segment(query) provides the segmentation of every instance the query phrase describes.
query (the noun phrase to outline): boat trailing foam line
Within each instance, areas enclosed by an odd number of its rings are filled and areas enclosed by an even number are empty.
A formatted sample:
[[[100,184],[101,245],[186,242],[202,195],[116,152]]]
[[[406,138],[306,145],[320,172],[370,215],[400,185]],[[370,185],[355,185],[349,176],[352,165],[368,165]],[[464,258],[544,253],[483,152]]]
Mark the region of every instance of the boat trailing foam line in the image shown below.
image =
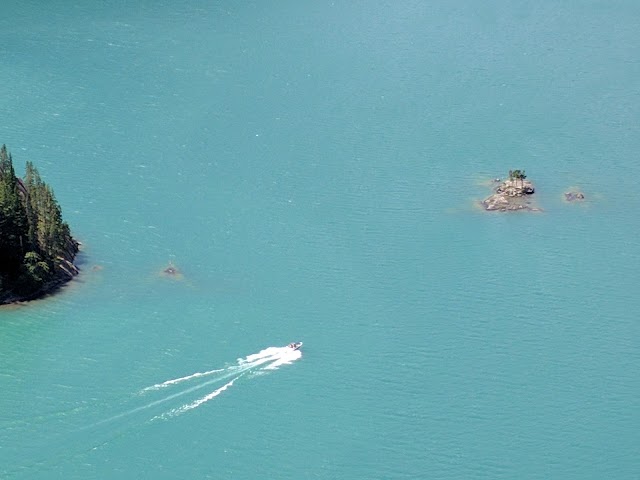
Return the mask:
[[[302,354],[300,350],[303,344],[302,342],[295,342],[283,347],[269,347],[243,358],[238,358],[236,364],[225,368],[196,373],[158,383],[141,391],[147,393],[153,390],[176,388],[185,381],[186,385],[198,378],[211,377],[208,380],[185,390],[186,394],[215,382],[221,382],[233,376],[233,378],[221,387],[203,396],[181,406],[174,408],[163,414],[157,416],[153,419],[165,419],[181,414],[198,407],[211,400],[230,388],[242,377],[246,375],[250,378],[255,375],[278,369],[280,366],[292,363],[300,358]],[[167,397],[167,400],[182,396],[183,392],[179,392]],[[164,403],[164,398],[151,404]]]

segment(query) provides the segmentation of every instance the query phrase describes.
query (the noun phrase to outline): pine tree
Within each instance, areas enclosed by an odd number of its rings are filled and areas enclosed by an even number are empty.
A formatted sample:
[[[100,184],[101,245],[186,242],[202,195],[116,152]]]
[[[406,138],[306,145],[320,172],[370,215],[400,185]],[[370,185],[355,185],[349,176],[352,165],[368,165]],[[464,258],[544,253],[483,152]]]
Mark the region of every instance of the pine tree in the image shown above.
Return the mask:
[[[26,166],[25,181],[25,185],[27,192],[26,206],[27,218],[29,227],[28,232],[28,237],[29,243],[32,249],[37,248],[37,215],[38,193],[36,186],[42,183],[38,171],[30,161],[27,161]]]
[[[11,155],[8,155],[4,144],[0,150],[0,255],[6,262],[6,268],[12,272],[24,254],[28,237],[28,221],[25,207],[13,166]]]

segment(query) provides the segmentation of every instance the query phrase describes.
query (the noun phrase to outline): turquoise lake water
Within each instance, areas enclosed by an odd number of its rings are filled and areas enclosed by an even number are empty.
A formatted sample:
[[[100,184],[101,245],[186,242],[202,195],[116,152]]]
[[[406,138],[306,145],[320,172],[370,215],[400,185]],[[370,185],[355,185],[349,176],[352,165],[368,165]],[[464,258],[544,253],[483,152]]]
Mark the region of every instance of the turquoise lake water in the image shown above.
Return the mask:
[[[82,242],[81,275],[58,294],[44,300],[0,309],[0,479],[636,479],[640,477],[640,252],[637,179],[640,175],[640,3],[632,1],[409,1],[255,2],[203,1],[55,2],[8,2],[0,15],[0,143],[7,143],[19,174],[30,159],[53,188],[75,236]],[[538,213],[485,213],[478,206],[493,178],[522,168],[537,187]],[[562,196],[570,187],[585,191],[586,202],[568,205]],[[305,342],[301,356],[279,348],[296,339]],[[175,279],[160,274],[171,261],[183,274]]]

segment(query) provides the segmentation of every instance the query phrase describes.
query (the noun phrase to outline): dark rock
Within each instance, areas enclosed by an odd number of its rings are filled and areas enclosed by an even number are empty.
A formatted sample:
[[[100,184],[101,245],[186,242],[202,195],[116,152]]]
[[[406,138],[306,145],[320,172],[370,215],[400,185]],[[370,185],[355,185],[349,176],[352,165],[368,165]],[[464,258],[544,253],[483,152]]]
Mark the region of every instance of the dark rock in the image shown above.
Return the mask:
[[[179,272],[178,271],[175,267],[171,266],[168,266],[163,272],[169,275],[175,275]]]
[[[169,277],[175,279],[182,279],[183,275],[181,271],[171,262],[169,262],[168,266],[164,269],[162,270],[162,274],[167,277]]]

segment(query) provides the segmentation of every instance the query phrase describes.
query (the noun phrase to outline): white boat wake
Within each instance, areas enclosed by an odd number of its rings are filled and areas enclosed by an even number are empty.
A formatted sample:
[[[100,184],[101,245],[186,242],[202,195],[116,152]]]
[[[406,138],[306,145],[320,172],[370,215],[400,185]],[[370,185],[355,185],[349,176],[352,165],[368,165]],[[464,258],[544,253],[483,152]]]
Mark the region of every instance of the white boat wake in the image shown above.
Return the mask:
[[[164,388],[196,378],[206,376],[225,371],[225,369],[217,369],[204,372],[199,372],[186,376],[170,380],[144,388],[142,391],[143,392],[154,390],[158,390]]]
[[[210,401],[234,385],[235,382],[245,375],[252,376],[256,374],[276,370],[283,365],[289,364],[299,359],[302,355],[300,350],[294,350],[289,347],[270,347],[244,358],[238,358],[236,364],[223,368],[190,374],[185,376],[167,380],[142,389],[138,394],[143,394],[183,384],[187,385],[198,379],[208,378],[205,381],[138,408],[134,411],[139,411],[196,391],[214,383],[218,383],[231,378],[227,383],[199,398],[156,416],[152,420],[165,419],[179,415],[196,408]]]

